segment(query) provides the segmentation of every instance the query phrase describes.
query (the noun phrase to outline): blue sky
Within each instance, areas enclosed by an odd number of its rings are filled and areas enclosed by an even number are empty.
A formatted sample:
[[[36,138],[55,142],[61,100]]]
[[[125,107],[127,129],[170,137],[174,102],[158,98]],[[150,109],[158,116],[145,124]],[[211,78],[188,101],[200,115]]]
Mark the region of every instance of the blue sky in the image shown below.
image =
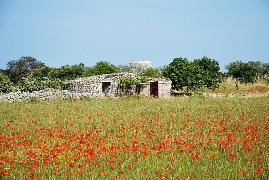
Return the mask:
[[[0,68],[4,68],[8,60],[18,59],[22,56],[32,56],[51,66],[57,67],[61,65],[83,63],[90,66],[101,60],[107,60],[114,64],[126,64],[133,60],[143,59],[152,61],[155,66],[160,66],[170,63],[174,57],[185,57],[192,59],[207,56],[219,61],[222,68],[231,61],[238,60],[258,60],[269,63],[269,0],[263,0],[136,0],[48,0],[44,1],[34,0],[0,0]]]

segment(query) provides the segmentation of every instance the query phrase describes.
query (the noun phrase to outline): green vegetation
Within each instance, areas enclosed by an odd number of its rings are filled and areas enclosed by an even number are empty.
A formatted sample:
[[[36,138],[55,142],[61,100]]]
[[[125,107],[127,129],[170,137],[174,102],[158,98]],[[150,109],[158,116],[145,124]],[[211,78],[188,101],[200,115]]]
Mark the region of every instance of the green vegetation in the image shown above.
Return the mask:
[[[142,76],[156,78],[160,78],[162,75],[160,70],[155,68],[150,68],[146,70],[140,74]]]
[[[228,75],[229,75],[235,78],[241,82],[242,83],[253,83],[260,79],[266,79],[268,82],[269,68],[269,64],[263,64],[259,61],[253,62],[254,61],[244,62],[240,61],[236,61],[231,63],[227,66],[228,71]]]
[[[126,86],[130,85],[134,85],[147,82],[147,80],[148,78],[144,76],[141,76],[137,77],[133,77],[121,78],[120,80],[120,84],[122,85],[126,85]]]
[[[12,82],[16,82],[20,80],[21,77],[24,77],[31,73],[33,70],[38,68],[44,66],[44,63],[43,63],[32,57],[26,56],[27,57],[22,57],[18,60],[12,60],[7,63],[7,70],[10,76]]]
[[[38,90],[42,90],[51,88],[56,89],[61,89],[65,88],[65,82],[72,79],[96,75],[107,74],[122,72],[131,72],[138,73],[139,76],[157,78],[164,77],[169,78],[172,82],[172,88],[188,94],[193,94],[197,92],[212,91],[222,91],[226,88],[219,89],[219,87],[225,87],[226,79],[230,77],[234,78],[236,81],[232,87],[227,89],[232,89],[236,86],[236,92],[239,92],[239,86],[243,86],[242,84],[261,82],[265,84],[269,84],[269,64],[256,61],[243,62],[238,60],[227,65],[228,73],[221,73],[218,61],[205,57],[191,61],[185,58],[176,58],[169,64],[161,68],[152,68],[146,69],[141,72],[137,72],[133,67],[126,65],[115,66],[107,61],[100,61],[91,67],[86,67],[83,63],[72,65],[65,65],[57,68],[48,66],[35,58],[27,56],[16,60],[12,60],[7,63],[7,70],[0,69],[0,93],[6,93],[14,91],[26,91],[30,92]],[[130,79],[122,80],[123,83],[136,84],[140,82],[139,78],[134,80]]]
[[[7,93],[11,91],[12,91],[12,87],[13,85],[8,76],[5,74],[1,72],[0,73],[0,92]]]
[[[166,67],[164,69],[163,73],[165,77],[169,78],[172,82],[173,88],[177,90],[183,90],[185,89],[189,92],[191,92],[204,87],[211,89],[217,88],[220,84],[221,80],[221,76],[219,64],[218,62],[212,59],[206,58],[208,57],[204,57],[200,59],[197,59],[192,62],[185,58],[175,58],[172,63],[171,63]]]
[[[115,73],[119,72],[119,68],[114,65],[113,65],[106,61],[101,61],[97,62],[94,66],[89,68],[84,72],[84,76],[91,76],[95,75],[108,74]]]
[[[181,98],[165,99],[142,98],[136,99],[130,98],[77,100],[37,101],[18,103],[0,103],[0,175],[1,179],[112,179],[226,179],[266,179],[269,173],[268,164],[269,151],[268,146],[269,133],[268,126],[269,98],[224,98],[182,97]]]

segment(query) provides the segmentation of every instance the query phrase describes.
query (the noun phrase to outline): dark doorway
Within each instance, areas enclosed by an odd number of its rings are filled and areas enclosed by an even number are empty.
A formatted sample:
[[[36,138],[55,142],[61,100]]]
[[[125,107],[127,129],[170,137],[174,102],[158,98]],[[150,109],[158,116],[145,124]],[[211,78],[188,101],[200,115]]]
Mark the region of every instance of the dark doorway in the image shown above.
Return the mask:
[[[102,82],[102,92],[105,94],[110,93],[111,87],[111,82]]]
[[[150,82],[150,95],[154,97],[158,97],[158,81],[154,81],[156,82]]]

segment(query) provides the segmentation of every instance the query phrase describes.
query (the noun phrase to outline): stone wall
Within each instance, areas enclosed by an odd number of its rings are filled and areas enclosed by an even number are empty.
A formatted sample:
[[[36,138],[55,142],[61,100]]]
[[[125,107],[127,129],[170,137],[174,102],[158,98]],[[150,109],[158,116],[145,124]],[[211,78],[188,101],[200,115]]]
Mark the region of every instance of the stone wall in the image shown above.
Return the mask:
[[[121,78],[134,77],[136,77],[136,75],[132,73],[116,73],[114,74],[107,74],[94,76],[83,78],[79,78],[68,82],[68,86],[69,86],[68,90],[72,92],[81,93],[88,93],[93,97],[113,96],[115,96],[118,92],[118,88],[119,82]],[[104,91],[104,84],[108,84],[110,83],[111,85],[109,88]]]
[[[94,97],[89,93],[79,93],[73,92],[66,90],[58,91],[60,90],[50,90],[46,91],[42,90],[43,91],[25,92],[13,92],[5,94],[0,94],[0,102],[18,102],[34,100],[43,100],[62,99],[71,99],[69,98],[77,99],[87,97]]]
[[[140,86],[140,94],[144,96],[150,96],[150,82],[154,82],[158,81],[158,97],[161,98],[166,98],[171,96],[171,86],[172,82],[168,79],[161,78],[163,79],[157,78],[152,78],[146,83],[141,83]]]
[[[90,98],[99,97],[103,97],[107,96],[109,97],[113,97],[121,95],[130,95],[136,93],[146,96],[150,96],[150,82],[154,82],[158,81],[158,91],[159,97],[170,97],[171,81],[168,79],[160,79],[150,78],[147,83],[142,83],[138,85],[122,86],[119,84],[121,78],[136,77],[136,74],[130,73],[118,73],[116,74],[107,74],[82,78],[80,78],[67,82],[68,89],[63,91],[55,90],[40,91],[28,92],[14,92],[6,94],[0,94],[0,101],[12,102],[19,101],[24,101],[36,99],[44,100],[53,99],[58,99],[73,98],[92,97]]]
[[[159,98],[166,98],[171,96],[171,88],[172,82],[169,80],[165,80],[167,81],[158,81],[158,90]]]

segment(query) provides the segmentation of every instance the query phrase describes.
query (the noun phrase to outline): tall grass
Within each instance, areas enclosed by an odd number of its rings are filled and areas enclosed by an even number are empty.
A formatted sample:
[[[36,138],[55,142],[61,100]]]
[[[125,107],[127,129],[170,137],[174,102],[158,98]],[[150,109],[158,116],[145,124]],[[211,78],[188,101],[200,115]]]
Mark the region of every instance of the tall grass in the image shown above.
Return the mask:
[[[62,100],[20,103],[0,103],[0,171],[2,179],[26,179],[30,178],[43,179],[113,179],[220,179],[266,179],[269,172],[268,168],[269,152],[268,148],[269,130],[269,98],[226,98],[182,97],[170,99],[130,98],[77,100]]]
[[[244,84],[237,82],[236,81],[232,79],[225,80],[227,81],[222,82],[219,88],[213,90],[209,89],[205,89],[205,92],[216,93],[237,93],[241,94],[258,93],[268,93],[269,91],[269,84],[263,81],[259,81],[255,83]]]

